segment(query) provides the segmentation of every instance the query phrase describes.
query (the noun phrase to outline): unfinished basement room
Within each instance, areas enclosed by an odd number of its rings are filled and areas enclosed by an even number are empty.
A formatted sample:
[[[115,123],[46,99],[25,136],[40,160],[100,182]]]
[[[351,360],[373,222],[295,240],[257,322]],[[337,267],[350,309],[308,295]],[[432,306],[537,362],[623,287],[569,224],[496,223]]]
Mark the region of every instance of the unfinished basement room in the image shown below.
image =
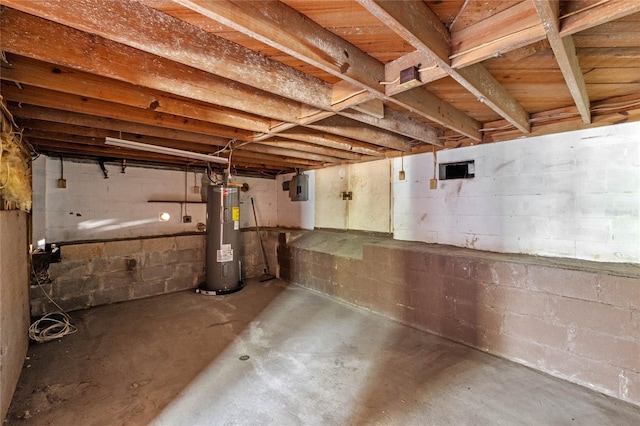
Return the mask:
[[[0,0],[1,127],[0,156],[0,411],[4,425],[320,425],[640,425],[640,0]]]

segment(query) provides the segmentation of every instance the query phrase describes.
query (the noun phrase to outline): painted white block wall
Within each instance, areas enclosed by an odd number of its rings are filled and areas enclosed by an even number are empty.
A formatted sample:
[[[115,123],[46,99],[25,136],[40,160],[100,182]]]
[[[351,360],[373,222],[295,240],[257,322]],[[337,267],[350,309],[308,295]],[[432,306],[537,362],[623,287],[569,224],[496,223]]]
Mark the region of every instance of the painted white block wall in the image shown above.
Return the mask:
[[[206,223],[206,205],[201,203],[149,203],[148,200],[170,200],[183,201],[186,195],[188,201],[200,201],[200,194],[193,193],[193,186],[200,185],[201,173],[178,171],[128,166],[123,174],[117,164],[106,165],[110,177],[105,180],[97,163],[64,161],[64,176],[67,181],[67,189],[57,188],[57,182],[60,177],[60,159],[43,157],[33,163],[34,189],[33,236],[34,244],[42,238],[51,243],[103,239],[163,235],[185,232],[196,232],[198,223]],[[253,197],[261,226],[277,226],[277,214],[276,181],[272,179],[238,178],[237,183],[249,183],[249,192],[240,192],[241,228],[255,226],[249,197]],[[172,216],[168,222],[159,222],[160,212],[167,212]],[[181,218],[185,215],[192,215],[192,223],[182,223]]]
[[[315,171],[316,180],[315,227],[322,228],[344,229],[391,233],[391,188],[390,184],[391,164],[390,160],[382,160],[356,164],[335,166]],[[352,192],[352,200],[342,200],[341,192]]]
[[[350,165],[349,182],[349,190],[353,193],[352,201],[347,201],[349,229],[387,233],[391,233],[391,160],[383,160]]]
[[[433,176],[433,158],[430,153],[404,157],[405,181],[398,181],[401,159],[394,159],[392,172],[389,178],[389,160],[325,168],[310,173],[310,199],[306,202],[291,202],[280,185],[291,176],[280,176],[276,179],[239,178],[238,183],[247,182],[251,190],[241,194],[241,228],[255,226],[249,197],[254,197],[260,226],[351,229],[388,232],[392,220],[395,239],[446,244],[492,251],[567,257],[601,261],[640,263],[640,122],[438,152],[438,163],[474,159],[477,166],[474,179],[441,181],[437,190],[429,190],[429,181]],[[161,235],[195,230],[197,222],[205,222],[205,205],[187,204],[187,213],[193,216],[193,224],[180,223],[179,218],[185,213],[180,204],[148,203],[149,199],[184,199],[185,172],[129,167],[123,175],[117,165],[108,165],[110,179],[104,179],[97,163],[65,162],[66,189],[56,188],[60,172],[59,159],[43,157],[34,162],[34,243],[44,236],[50,242]],[[191,171],[187,177],[188,199],[200,199],[191,190],[194,183]],[[172,220],[163,224],[157,220],[161,211],[170,212]],[[343,201],[339,193],[350,190],[354,192],[353,202]],[[393,203],[383,189],[389,193],[389,179],[393,188]]]
[[[239,183],[247,183],[250,189],[246,192],[240,192],[240,228],[247,228],[256,226],[252,210],[251,198],[254,199],[255,208],[259,226],[262,227],[274,227],[278,225],[278,201],[276,197],[276,179],[266,179],[237,177],[234,182]]]
[[[347,202],[343,200],[340,194],[348,190],[348,184],[350,168],[348,165],[344,165],[316,170],[315,175],[315,194],[317,202],[315,204],[315,228],[344,229],[348,229],[348,219]]]
[[[640,122],[619,125],[437,152],[438,163],[475,160],[475,178],[439,181],[437,190],[429,190],[429,181],[433,176],[433,156],[429,153],[404,158],[406,181],[398,181],[397,172],[400,168],[400,159],[394,160],[394,235],[396,239],[446,244],[499,252],[521,253],[602,261],[640,263]]]

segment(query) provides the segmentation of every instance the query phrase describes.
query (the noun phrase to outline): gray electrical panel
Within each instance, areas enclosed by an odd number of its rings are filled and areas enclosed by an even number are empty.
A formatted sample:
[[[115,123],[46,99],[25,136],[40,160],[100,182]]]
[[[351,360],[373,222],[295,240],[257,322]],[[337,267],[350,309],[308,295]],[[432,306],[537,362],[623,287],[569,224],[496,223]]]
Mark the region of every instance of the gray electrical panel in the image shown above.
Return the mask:
[[[308,196],[309,176],[304,174],[298,174],[293,176],[289,184],[289,196],[292,201],[308,201]]]

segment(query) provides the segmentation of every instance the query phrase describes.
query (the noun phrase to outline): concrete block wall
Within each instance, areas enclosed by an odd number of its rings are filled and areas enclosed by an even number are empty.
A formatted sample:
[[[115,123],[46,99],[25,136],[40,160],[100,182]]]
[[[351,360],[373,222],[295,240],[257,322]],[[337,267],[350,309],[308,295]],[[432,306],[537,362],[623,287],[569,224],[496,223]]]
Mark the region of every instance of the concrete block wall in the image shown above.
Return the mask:
[[[640,270],[637,266],[608,264],[570,260],[547,260],[532,256],[498,254],[458,248],[388,240],[347,242],[360,237],[326,233],[318,240],[316,231],[289,242],[283,234],[279,248],[280,273],[284,279],[426,331],[460,342],[636,404],[640,404]],[[349,244],[362,247],[352,250],[335,250]]]
[[[69,311],[194,288],[204,280],[204,234],[85,243],[61,245],[61,262],[48,265],[51,282],[42,284],[42,288],[36,285],[31,287],[31,316],[37,316],[57,310],[44,294],[43,290],[59,304],[64,310]]]
[[[58,310],[45,295],[43,290],[66,311],[70,311],[195,288],[204,281],[205,263],[205,234],[187,235],[73,244],[66,244],[61,247],[61,262],[48,265],[51,281],[40,286],[35,285],[30,288],[31,315],[35,317]],[[241,246],[238,251],[242,265],[242,277],[247,278],[258,277],[263,274],[263,262],[256,230],[246,229],[241,232]],[[260,230],[271,275],[278,276],[277,250],[279,231],[273,228]]]
[[[241,248],[240,252],[242,263],[242,273],[243,277],[251,278],[261,276],[264,272],[263,260],[258,235],[256,230],[246,229],[241,232]],[[276,229],[261,229],[261,237],[267,260],[270,274],[277,276],[278,270],[277,250],[279,231]]]
[[[437,152],[437,163],[475,160],[475,178],[439,181],[437,190],[429,189],[429,180],[434,177],[434,162],[432,153],[404,157],[405,181],[397,180],[402,159],[394,159],[393,187],[394,199],[393,207],[394,239],[444,244],[500,252],[575,258],[605,262],[640,263],[640,123],[636,122],[491,144],[473,146]]]

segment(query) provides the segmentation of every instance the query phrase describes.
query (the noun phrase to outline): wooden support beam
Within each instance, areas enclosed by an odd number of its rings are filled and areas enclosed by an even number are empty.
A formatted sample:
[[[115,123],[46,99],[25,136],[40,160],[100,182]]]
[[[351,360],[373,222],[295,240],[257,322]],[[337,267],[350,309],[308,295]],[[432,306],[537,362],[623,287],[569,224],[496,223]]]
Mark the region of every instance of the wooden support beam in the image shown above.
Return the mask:
[[[545,33],[535,11],[533,4],[529,1],[523,1],[490,17],[451,34],[452,45],[451,64],[453,68],[461,68],[530,44],[545,38]]]
[[[423,124],[395,110],[385,107],[384,112],[385,117],[394,119],[386,121],[386,124],[396,123],[396,126],[389,126],[387,130],[397,134],[401,134],[408,136],[418,134],[422,131],[424,132],[419,140],[423,141],[428,138],[430,145],[441,145],[439,138],[441,132],[430,126],[425,132]],[[351,110],[340,111],[340,115],[378,128],[383,127],[379,119],[371,115],[361,114]],[[443,104],[450,105],[441,100],[440,100]]]
[[[580,66],[572,36],[561,37],[559,31],[559,0],[534,0],[533,3],[540,18],[543,24],[547,37],[568,87],[584,123],[588,125],[591,121],[590,102],[585,81]]]
[[[377,145],[405,152],[409,152],[411,148],[406,139],[390,132],[383,134],[372,127],[366,126],[355,127],[352,125],[353,121],[345,117],[339,116],[333,116],[323,120],[304,126],[322,132],[326,132],[330,128],[332,134],[338,134],[341,136],[353,139],[356,139],[367,142],[373,145]]]
[[[130,140],[160,145],[163,141],[171,148],[171,141],[179,141],[179,143],[195,143],[196,145],[184,145],[184,149],[195,149],[199,146],[213,146],[217,149],[225,143],[227,139],[214,140],[209,136],[203,134],[159,127],[120,120],[116,120],[29,105],[24,105],[19,108],[12,108],[15,116],[23,127],[65,133],[74,132],[78,134],[103,140],[105,136],[120,137]],[[372,156],[383,156],[380,152],[357,141],[350,140],[332,135],[318,133],[308,129],[299,128],[285,132],[281,135],[295,141],[306,141],[315,145],[328,147],[334,150],[344,151],[346,156],[350,153]],[[238,149],[251,151],[253,143]],[[344,156],[335,154],[335,158],[344,158]]]
[[[42,3],[25,0],[5,0],[5,4],[13,8],[78,29],[133,48],[216,75],[235,81],[241,81],[245,84],[270,93],[327,111],[331,111],[332,86],[321,80],[193,26],[181,20],[134,1],[78,0],[73,9],[63,2]],[[130,22],[154,22],[158,31],[148,31],[146,26],[131,25]],[[419,139],[421,135],[415,135],[414,139]],[[180,37],[173,36],[180,33]]]
[[[346,152],[379,158],[384,156],[380,148],[351,139],[345,137],[341,137],[330,134],[318,132],[314,130],[298,127],[296,128],[283,131],[278,134],[279,137],[290,139],[296,141],[301,141],[329,148],[341,150]]]
[[[280,156],[284,158],[288,157],[301,162],[308,161],[308,165],[312,165],[309,161],[318,163],[333,164],[337,164],[342,161],[338,158],[323,154],[318,154],[309,152],[305,152],[295,149],[273,146],[264,145],[264,143],[254,143],[245,146],[248,151]]]
[[[47,130],[62,133],[74,132],[79,135],[95,138],[102,143],[107,136],[181,149],[200,151],[210,153],[225,145],[229,141],[225,139],[216,139],[208,135],[180,130],[170,129],[120,120],[115,120],[28,105],[24,105],[20,108],[13,110],[16,117],[20,119],[21,125],[27,128],[41,130]],[[261,148],[250,144],[241,147],[235,152],[256,152],[299,159],[310,160],[304,165],[309,166],[317,165],[320,161],[327,162],[328,158],[321,159],[315,155],[308,155],[303,152],[293,152],[287,153],[279,149]],[[336,162],[335,158],[328,162]],[[297,160],[297,164],[303,164]],[[261,157],[261,161],[266,159]]]
[[[331,108],[336,112],[349,108],[355,109],[359,114],[350,113],[349,118],[384,129],[406,129],[403,134],[412,139],[434,144],[438,140],[431,137],[424,138],[432,134],[427,125],[415,120],[411,125],[407,125],[408,117],[398,122],[400,115],[396,114],[392,118],[378,115],[382,105],[382,100],[372,101],[372,97],[376,96],[404,107],[402,103],[385,95],[385,87],[379,83],[384,80],[385,67],[382,63],[350,43],[305,17],[284,3],[271,1],[244,2],[240,4],[231,1],[221,0],[212,3],[204,0],[173,0],[173,1],[221,23],[344,80],[333,85]],[[447,121],[452,129],[456,130],[457,122],[443,120],[438,111],[433,109],[414,105],[413,112],[424,117],[437,122]],[[370,108],[359,108],[354,106],[366,102],[375,105],[376,109],[372,112]],[[426,26],[429,31],[436,27],[435,23],[438,18],[432,13],[433,25]],[[416,132],[408,132],[417,127],[421,128]],[[366,116],[373,116],[378,120],[371,120]],[[149,4],[155,4],[154,0],[150,0]],[[202,25],[199,21],[194,25]]]
[[[261,144],[269,146],[295,150],[305,152],[327,155],[343,160],[359,162],[363,159],[364,155],[352,153],[338,149],[325,147],[310,143],[300,142],[293,140],[288,140],[281,138],[276,138],[259,143]]]
[[[359,3],[411,44],[426,57],[430,57],[435,65],[444,71],[478,99],[486,101],[487,105],[519,129],[525,133],[529,131],[528,114],[524,109],[481,65],[477,64],[472,72],[461,72],[454,70],[450,63],[448,55],[449,50],[444,51],[442,45],[450,45],[448,31],[440,21],[432,17],[433,13],[424,2],[399,2],[387,0],[358,0]],[[425,31],[422,21],[428,22],[427,29],[438,24],[439,30]]]
[[[94,138],[76,134],[60,133],[38,130],[27,130],[23,136],[29,140],[47,140],[57,142],[56,146],[48,149],[57,149],[77,154],[107,156],[115,155],[119,158],[144,159],[148,160],[163,159],[175,159],[179,158],[163,154],[142,152],[125,148],[112,147],[104,144],[104,139],[98,140]],[[264,147],[268,149],[252,151],[234,151],[232,158],[232,165],[239,161],[246,165],[255,162],[261,165],[266,164],[278,167],[322,167],[325,161],[310,160],[305,158],[296,158],[296,152],[285,155],[274,155],[270,147]],[[197,152],[207,152],[206,147],[180,142],[158,139],[154,145],[162,146]],[[228,151],[220,155],[225,158],[229,157]],[[71,146],[74,150],[68,150]],[[334,160],[330,163],[338,162]],[[188,161],[192,163],[193,159]]]
[[[252,115],[235,110],[173,97],[168,97],[161,92],[143,88],[129,83],[107,78],[62,66],[55,65],[11,54],[7,54],[8,63],[2,63],[2,79],[45,89],[97,99],[149,110],[186,117],[232,127],[258,132],[267,132],[269,128],[269,119]]]
[[[587,2],[568,2],[570,6],[574,3],[580,8],[577,10],[572,10],[561,18],[560,31],[560,35],[563,37],[577,33],[632,14],[640,12],[640,2],[636,0],[611,0],[604,2],[597,0],[590,0],[591,4]]]
[[[546,33],[536,13],[534,3],[529,1],[523,1],[490,17],[451,34],[452,45],[451,58],[451,67],[459,68],[478,63],[482,61],[540,41],[546,37]],[[591,0],[587,1],[565,2],[569,5],[580,9],[572,10],[566,17],[560,17],[560,35],[564,37],[636,13],[640,12],[640,3],[636,0],[610,0],[604,3],[600,0]]]
[[[20,89],[12,84],[2,83],[2,93],[6,100],[51,108],[63,109],[66,111],[140,123],[173,129],[183,130],[218,137],[212,139],[219,141],[223,138],[230,139],[249,140],[251,132],[242,131],[228,127],[157,112],[79,96],[28,86],[24,86]]]
[[[384,106],[382,100],[375,98],[375,95],[358,85],[342,80],[334,84],[333,83],[332,104],[333,111],[337,112],[349,108],[354,108],[358,105],[363,105],[372,102],[376,104],[375,109],[370,109],[367,111],[363,111],[379,118],[384,118],[384,112],[379,110]]]
[[[172,129],[184,130],[213,136],[212,140],[227,140],[231,139],[248,140],[251,134],[231,128],[197,120],[192,120],[152,111],[74,95],[28,86],[24,86],[20,89],[12,84],[2,83],[2,94],[7,100],[20,103],[58,109],[83,114],[87,114],[134,122]]]
[[[385,66],[385,93],[390,96],[409,90],[414,87],[424,85],[428,83],[449,76],[443,69],[439,68],[437,62],[433,60],[432,55],[427,55],[421,51],[417,50],[415,52],[409,53],[389,62]],[[398,78],[401,71],[414,66],[420,69],[419,73],[420,79],[411,83],[401,84]]]
[[[213,75],[106,40],[100,39],[70,28],[8,8],[3,8],[0,17],[0,45],[2,50],[76,70],[125,82],[190,99],[205,102],[207,106],[213,104],[222,105],[231,109],[269,117],[282,122],[278,129],[294,128],[299,123],[310,123],[335,114],[329,111],[323,111],[244,86],[236,82]],[[40,41],[43,39],[51,40],[64,39],[67,43],[49,45]],[[142,105],[146,104],[147,98],[134,98]],[[137,68],[140,64],[144,64],[144,73]],[[265,139],[275,134],[266,132]],[[114,93],[123,93],[115,86]],[[327,128],[325,133],[331,133],[332,129]],[[307,117],[308,111],[314,112]]]
[[[127,133],[122,133],[113,131],[83,127],[57,123],[51,123],[35,120],[21,120],[21,124],[26,128],[25,136],[47,139],[53,139],[72,143],[80,141],[87,144],[93,144],[97,146],[104,146],[105,137],[112,137],[166,147],[209,154],[218,148],[208,144],[153,137],[148,137]],[[248,152],[266,154],[267,156],[259,156],[260,162],[269,161],[269,156],[273,156],[272,160],[280,159],[284,161],[274,161],[278,164],[284,164],[288,161],[309,166],[318,163],[337,163],[341,161],[340,157],[334,157],[322,152],[306,152],[292,147],[276,146],[270,146],[263,148],[256,145],[251,145],[234,150],[233,158],[246,158]],[[221,156],[228,157],[228,149]],[[56,137],[50,135],[55,133]]]
[[[479,101],[484,103],[517,128],[524,133],[530,132],[529,114],[507,90],[480,64],[475,64],[458,70],[452,76],[456,81],[476,96]]]
[[[76,158],[103,158],[115,160],[122,159],[130,160],[139,163],[146,163],[183,166],[188,165],[201,164],[204,168],[204,163],[191,159],[185,159],[164,154],[150,153],[110,146],[98,146],[87,144],[82,141],[60,143],[53,135],[47,135],[51,138],[43,138],[29,137],[30,143],[40,152],[51,155],[62,154]],[[277,171],[313,168],[308,165],[282,161],[274,161],[268,156],[255,154],[248,158],[243,157],[234,162],[234,168],[243,168],[260,169],[264,171]],[[319,164],[315,164],[316,169]]]
[[[267,1],[250,1],[236,2],[224,0],[209,1],[203,0],[174,0],[172,1],[186,7],[277,49],[353,84],[369,87],[379,87],[379,83],[384,77],[382,64],[352,44],[327,30],[313,21],[304,17],[296,10],[281,2]]]
[[[457,109],[420,87],[411,90],[396,94],[395,97],[403,103],[410,111],[421,106],[440,111],[440,119],[437,123],[449,128],[451,128],[448,124],[456,122],[456,131],[475,140],[481,140],[482,137],[479,131],[480,123],[468,116],[462,113]]]
[[[227,143],[228,139],[224,138],[217,138],[203,134],[169,128],[165,128],[123,120],[112,119],[84,114],[82,114],[26,104],[15,108],[10,108],[15,117],[24,119],[37,120],[48,122],[52,127],[56,123],[60,123],[91,128],[110,130],[118,132],[124,132],[136,135],[144,135],[152,137],[162,138],[200,143],[211,145],[218,147],[223,146]]]
[[[33,136],[26,137],[29,142],[38,152],[42,152],[50,155],[63,154],[77,158],[96,158],[125,159],[148,163],[174,165],[184,165],[195,162],[192,160],[179,158],[164,154],[148,153],[108,146],[98,146],[80,141],[63,143],[55,138],[55,135],[49,135],[53,138],[40,138]],[[96,165],[96,173],[100,172]]]
[[[300,113],[302,104],[253,89],[238,82],[213,75],[109,40],[101,39],[71,28],[9,8],[3,7],[0,16],[0,47],[5,51],[97,75],[122,81],[179,96],[275,119],[282,121],[295,123]],[[42,40],[64,40],[64,43],[46,43]]]
[[[449,58],[451,47],[451,38],[448,30],[436,15],[424,2],[412,1],[401,2],[390,0],[357,0],[357,2],[415,47],[419,44],[428,47],[428,51],[421,49],[426,57],[438,62],[449,63]]]
[[[247,85],[326,110],[330,102],[331,86],[323,81],[222,38],[202,30],[138,2],[125,0],[116,1],[106,0],[74,0],[73,8],[63,1],[46,2],[23,0],[2,0],[5,5],[115,42],[216,75],[236,81],[241,81]],[[154,31],[149,31],[149,25],[131,25],[136,22],[153,23]]]

